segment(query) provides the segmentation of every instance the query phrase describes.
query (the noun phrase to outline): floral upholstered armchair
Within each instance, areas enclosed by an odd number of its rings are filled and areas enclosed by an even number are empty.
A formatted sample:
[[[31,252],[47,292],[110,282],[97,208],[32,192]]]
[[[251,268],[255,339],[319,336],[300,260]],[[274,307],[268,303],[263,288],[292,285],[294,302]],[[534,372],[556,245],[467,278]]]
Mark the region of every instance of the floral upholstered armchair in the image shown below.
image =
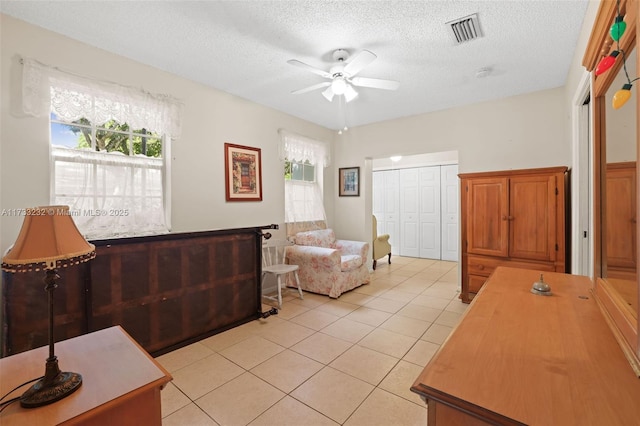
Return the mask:
[[[342,240],[336,240],[333,229],[324,229],[297,233],[295,237],[295,245],[287,248],[287,259],[289,264],[299,265],[299,274],[300,284],[303,290],[327,295],[332,298],[338,298],[342,293],[369,282],[370,276],[366,263],[368,259],[369,249],[369,243],[356,241]]]

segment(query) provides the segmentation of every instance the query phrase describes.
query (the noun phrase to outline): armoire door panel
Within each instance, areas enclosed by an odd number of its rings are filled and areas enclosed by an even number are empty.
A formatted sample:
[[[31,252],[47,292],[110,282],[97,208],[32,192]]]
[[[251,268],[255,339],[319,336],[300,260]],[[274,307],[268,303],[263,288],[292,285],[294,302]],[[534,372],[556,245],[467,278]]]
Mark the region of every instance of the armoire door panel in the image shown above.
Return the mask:
[[[606,251],[607,267],[612,268],[636,268],[636,254],[637,248],[635,231],[636,227],[636,175],[635,162],[608,164],[606,175]]]
[[[508,220],[509,224],[509,256],[516,258],[552,261],[556,259],[555,240],[556,231],[555,227],[556,191],[556,176],[543,176],[520,176],[510,178],[510,191]]]
[[[508,257],[508,178],[488,178],[471,180],[466,184],[468,215],[466,216],[467,226],[466,251],[469,253]]]

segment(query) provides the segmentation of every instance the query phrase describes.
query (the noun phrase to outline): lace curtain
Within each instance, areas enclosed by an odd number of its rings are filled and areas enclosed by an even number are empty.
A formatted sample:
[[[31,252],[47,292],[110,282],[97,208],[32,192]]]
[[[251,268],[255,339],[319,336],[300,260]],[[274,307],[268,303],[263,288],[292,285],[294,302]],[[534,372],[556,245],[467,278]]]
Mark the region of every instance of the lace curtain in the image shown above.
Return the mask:
[[[98,239],[158,234],[169,232],[165,206],[163,175],[164,162],[162,158],[154,158],[141,155],[130,156],[119,153],[98,152],[90,150],[80,150],[53,146],[52,151],[52,176],[55,188],[52,200],[55,205],[68,205],[74,220],[79,229],[87,239]]]
[[[279,154],[282,161],[286,160],[303,162],[307,161],[315,166],[316,176],[316,182],[293,180],[285,180],[285,221],[288,238],[299,232],[316,229],[326,229],[326,219],[321,188],[317,181],[323,176],[323,168],[327,166],[329,162],[328,149],[324,143],[280,130],[280,141]]]
[[[78,76],[43,64],[33,59],[25,58],[23,62],[23,80],[22,85],[23,109],[26,114],[37,116],[47,116],[53,111],[61,120],[72,121],[85,117],[93,123],[103,123],[113,119],[120,123],[127,123],[134,129],[150,129],[176,139],[180,134],[182,104],[168,95],[158,95],[149,93],[140,89],[128,87],[113,83]]]
[[[322,167],[328,167],[330,164],[330,155],[325,143],[318,141],[280,129],[278,132],[280,136],[279,151],[279,157],[282,162],[286,159],[290,161],[299,161],[303,162],[308,160],[311,164],[318,165]]]

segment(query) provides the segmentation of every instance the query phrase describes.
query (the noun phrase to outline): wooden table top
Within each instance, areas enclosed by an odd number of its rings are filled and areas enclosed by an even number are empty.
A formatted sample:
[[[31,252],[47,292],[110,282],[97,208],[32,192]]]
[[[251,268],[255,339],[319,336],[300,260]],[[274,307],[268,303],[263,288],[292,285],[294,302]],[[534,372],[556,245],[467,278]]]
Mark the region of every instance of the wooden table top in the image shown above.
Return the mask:
[[[541,296],[530,293],[532,284],[539,280],[540,272],[513,268],[499,267],[478,294],[457,326],[414,383],[412,390],[428,398],[462,407],[491,416],[496,413],[500,416],[530,425],[640,425],[640,380],[634,373],[607,324],[591,292],[592,282],[586,277],[544,271],[544,281],[551,286],[553,296]]]
[[[124,395],[130,395],[147,390],[151,387],[161,387],[171,380],[171,375],[154,360],[119,326],[105,329],[56,343],[55,354],[58,358],[60,369],[81,374],[83,382],[78,390],[61,400],[45,406],[28,409],[22,408],[18,402],[13,403],[0,414],[0,422],[1,426],[58,424],[109,403]],[[0,359],[0,396],[4,395],[15,387],[27,381],[43,375],[48,354],[48,346]],[[28,385],[11,394],[7,399],[19,396],[32,385]]]

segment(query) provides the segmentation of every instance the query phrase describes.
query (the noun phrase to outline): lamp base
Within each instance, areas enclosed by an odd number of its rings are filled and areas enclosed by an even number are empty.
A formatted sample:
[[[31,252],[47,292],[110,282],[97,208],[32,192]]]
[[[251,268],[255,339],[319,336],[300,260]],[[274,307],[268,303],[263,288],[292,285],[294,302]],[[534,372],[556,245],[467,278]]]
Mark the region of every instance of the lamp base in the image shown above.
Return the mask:
[[[82,375],[71,372],[61,372],[58,366],[57,357],[54,357],[47,360],[45,376],[39,380],[26,391],[23,394],[20,398],[20,403],[23,408],[33,408],[50,404],[66,397],[78,389],[82,383]]]

